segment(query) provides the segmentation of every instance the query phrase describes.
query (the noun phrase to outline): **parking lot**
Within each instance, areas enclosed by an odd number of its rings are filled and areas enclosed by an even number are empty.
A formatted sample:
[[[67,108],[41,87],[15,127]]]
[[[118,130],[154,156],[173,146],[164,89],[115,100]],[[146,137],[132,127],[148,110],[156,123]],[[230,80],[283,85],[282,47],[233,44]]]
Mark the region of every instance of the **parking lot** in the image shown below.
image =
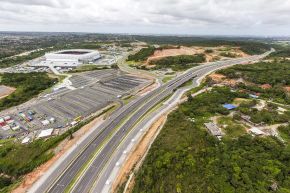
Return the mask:
[[[118,71],[117,70],[109,69],[107,70],[102,70],[86,72],[73,75],[70,79],[71,82],[73,87],[78,88],[92,83],[97,82],[101,80],[104,80],[116,77],[118,75]]]
[[[40,99],[39,102],[28,108],[19,110],[18,114],[10,115],[21,128],[19,131],[15,131],[14,133],[28,132],[37,131],[50,128],[59,129],[74,125],[83,118],[89,116],[89,115],[98,111],[115,101],[120,100],[121,97],[131,93],[139,88],[146,86],[149,82],[148,80],[135,77],[116,70],[101,70],[99,71],[95,71],[76,74],[71,77],[72,86],[76,88],[75,90],[70,90],[66,89],[62,92],[53,93],[47,98]],[[6,132],[0,131],[1,136],[11,135],[11,132]],[[7,135],[1,135],[5,133]]]

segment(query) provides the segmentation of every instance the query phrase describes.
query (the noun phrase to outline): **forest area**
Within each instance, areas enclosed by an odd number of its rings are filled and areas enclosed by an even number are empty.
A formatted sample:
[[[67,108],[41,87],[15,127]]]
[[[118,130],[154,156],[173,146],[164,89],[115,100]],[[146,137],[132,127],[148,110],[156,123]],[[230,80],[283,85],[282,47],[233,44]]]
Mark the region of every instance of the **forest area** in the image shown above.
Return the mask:
[[[229,88],[221,87],[195,97],[180,105],[179,108],[169,115],[168,120],[153,144],[143,164],[137,174],[134,187],[132,192],[137,193],[161,192],[168,193],[175,192],[179,193],[183,192],[188,193],[203,193],[207,192],[216,193],[243,193],[247,192],[252,193],[264,193],[268,192],[289,193],[290,189],[290,178],[289,174],[290,170],[290,146],[282,143],[274,137],[253,137],[247,134],[235,139],[228,138],[224,138],[220,141],[207,133],[202,123],[207,122],[209,117],[216,115],[225,115],[230,114],[228,110],[221,106],[225,103],[231,103],[235,97],[243,98],[247,97],[244,93],[232,92]],[[290,136],[290,134],[286,132],[285,133]]]
[[[4,98],[0,99],[0,110],[3,110],[13,106],[16,106],[23,103],[36,96],[44,90],[51,87],[52,86],[59,81],[55,78],[51,78],[45,73],[5,73],[1,75],[1,84],[4,85],[16,88],[16,91]]]
[[[174,71],[179,71],[188,69],[198,65],[198,64],[202,63],[206,61],[205,55],[203,54],[197,54],[193,55],[189,55],[171,56],[167,57],[157,60],[153,60],[149,63],[156,66],[153,68],[152,69],[156,70],[161,69],[170,68]]]
[[[286,60],[281,61],[261,62],[255,64],[247,65],[236,65],[232,67],[218,71],[217,73],[223,74],[228,78],[233,79],[237,79],[242,78],[245,82],[238,85],[239,88],[245,89],[255,93],[261,93],[261,97],[269,99],[273,99],[275,101],[282,103],[290,104],[290,97],[285,88],[290,85],[290,61]],[[268,84],[271,86],[266,89],[260,87],[264,84]]]

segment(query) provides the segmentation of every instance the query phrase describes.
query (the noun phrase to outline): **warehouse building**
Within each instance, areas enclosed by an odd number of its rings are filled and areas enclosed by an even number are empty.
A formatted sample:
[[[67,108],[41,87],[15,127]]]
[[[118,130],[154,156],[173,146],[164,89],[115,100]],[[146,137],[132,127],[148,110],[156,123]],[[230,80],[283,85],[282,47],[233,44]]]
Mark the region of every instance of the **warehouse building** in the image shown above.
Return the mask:
[[[75,49],[71,50],[63,50],[55,52],[47,53],[45,55],[45,61],[40,62],[39,66],[44,66],[63,67],[74,67],[78,66],[82,64],[92,64],[96,61],[101,58],[101,57],[100,53],[96,50],[78,49]]]

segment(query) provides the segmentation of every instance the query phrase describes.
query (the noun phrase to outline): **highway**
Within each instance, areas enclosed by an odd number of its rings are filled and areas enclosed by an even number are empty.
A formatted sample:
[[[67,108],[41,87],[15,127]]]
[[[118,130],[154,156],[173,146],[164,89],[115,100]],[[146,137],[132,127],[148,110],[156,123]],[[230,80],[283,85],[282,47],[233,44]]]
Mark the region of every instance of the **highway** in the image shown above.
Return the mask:
[[[71,183],[74,177],[78,176],[78,178],[71,190],[71,192],[101,192],[101,190],[91,189],[100,177],[101,170],[103,170],[120,143],[128,133],[141,118],[152,108],[166,97],[173,93],[175,89],[194,77],[198,78],[201,77],[208,72],[223,67],[235,64],[245,63],[258,60],[266,56],[269,52],[262,55],[224,61],[214,62],[195,67],[187,71],[182,75],[156,89],[148,94],[137,99],[119,109],[93,133],[88,138],[78,145],[78,148],[69,155],[51,175],[47,177],[45,181],[38,186],[33,188],[30,192],[47,192],[58,193],[65,192]],[[87,167],[81,175],[79,173],[84,165],[88,163],[89,160],[91,160]]]

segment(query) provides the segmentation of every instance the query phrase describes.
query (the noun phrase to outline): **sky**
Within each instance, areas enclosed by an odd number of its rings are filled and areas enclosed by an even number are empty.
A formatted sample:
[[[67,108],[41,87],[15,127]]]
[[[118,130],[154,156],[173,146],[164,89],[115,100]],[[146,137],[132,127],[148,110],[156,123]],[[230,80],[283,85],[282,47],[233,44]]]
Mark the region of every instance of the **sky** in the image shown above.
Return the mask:
[[[197,35],[231,35],[246,36],[250,35],[259,36],[290,36],[290,0],[157,0],[54,0],[0,0],[0,31],[37,31],[60,32],[86,32],[109,33],[153,34],[174,34]]]

